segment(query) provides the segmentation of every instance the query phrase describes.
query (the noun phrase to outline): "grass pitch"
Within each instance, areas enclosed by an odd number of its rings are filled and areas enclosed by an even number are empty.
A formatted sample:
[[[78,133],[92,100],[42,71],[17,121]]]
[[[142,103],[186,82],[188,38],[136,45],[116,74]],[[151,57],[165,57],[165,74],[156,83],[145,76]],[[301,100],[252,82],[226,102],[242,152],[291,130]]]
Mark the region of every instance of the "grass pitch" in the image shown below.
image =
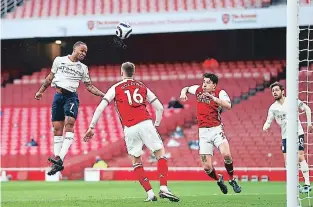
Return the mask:
[[[106,182],[63,181],[58,183],[38,182],[16,182],[2,183],[1,189],[2,193],[1,199],[2,207],[83,207],[162,207],[173,206],[184,207],[278,207],[286,207],[285,183],[272,182],[266,183],[239,183],[242,187],[242,193],[236,195],[228,184],[229,193],[223,196],[215,182],[169,182],[169,188],[182,199],[177,203],[172,203],[167,200],[160,199],[156,202],[144,203],[143,201],[146,197],[145,193],[138,182],[127,181],[123,182],[110,181]],[[159,187],[158,182],[153,182],[154,193],[158,193]],[[302,207],[310,207],[308,198],[302,202]]]

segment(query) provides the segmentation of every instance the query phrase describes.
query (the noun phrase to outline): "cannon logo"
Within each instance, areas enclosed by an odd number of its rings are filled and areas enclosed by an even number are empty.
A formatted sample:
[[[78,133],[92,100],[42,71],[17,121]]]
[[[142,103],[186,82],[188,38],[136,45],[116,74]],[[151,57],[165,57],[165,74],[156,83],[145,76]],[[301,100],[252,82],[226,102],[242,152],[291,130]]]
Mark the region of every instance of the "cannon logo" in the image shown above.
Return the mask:
[[[230,20],[230,15],[228,14],[223,14],[222,16],[222,20],[224,24],[228,24]]]
[[[94,21],[88,21],[87,25],[89,30],[93,30],[95,25]]]

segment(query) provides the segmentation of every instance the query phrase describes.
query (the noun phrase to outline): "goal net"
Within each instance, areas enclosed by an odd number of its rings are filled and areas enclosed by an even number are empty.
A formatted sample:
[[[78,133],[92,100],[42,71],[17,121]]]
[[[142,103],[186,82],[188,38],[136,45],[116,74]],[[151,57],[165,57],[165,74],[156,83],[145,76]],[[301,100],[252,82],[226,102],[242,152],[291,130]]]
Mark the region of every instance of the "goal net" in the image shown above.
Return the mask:
[[[299,99],[309,106],[313,111],[313,25],[307,26],[300,26],[299,31],[299,91]],[[310,169],[312,169],[313,165],[313,134],[308,132],[306,116],[303,111],[300,115],[300,120],[304,129],[305,133],[305,157]],[[312,191],[304,194],[299,193],[300,206],[309,206],[309,207],[313,206],[312,197],[313,194]],[[302,174],[299,174],[300,184],[303,184],[303,179]],[[313,179],[313,172],[310,170],[310,179],[312,183]]]

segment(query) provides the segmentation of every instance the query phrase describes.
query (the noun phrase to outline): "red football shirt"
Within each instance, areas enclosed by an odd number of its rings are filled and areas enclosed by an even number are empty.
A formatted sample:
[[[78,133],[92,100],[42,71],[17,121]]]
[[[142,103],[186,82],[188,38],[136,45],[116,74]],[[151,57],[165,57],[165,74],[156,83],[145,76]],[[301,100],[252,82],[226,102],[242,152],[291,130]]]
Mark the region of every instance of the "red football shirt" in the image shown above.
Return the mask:
[[[131,79],[126,79],[119,82],[112,86],[108,91],[104,97],[104,99],[110,102],[114,99],[115,106],[123,127],[125,126],[130,127],[136,125],[136,124],[145,120],[152,120],[151,116],[147,110],[147,103],[151,103],[157,99],[154,93],[145,86],[142,82]]]
[[[196,85],[189,87],[188,92],[195,95],[197,100],[197,113],[198,127],[201,128],[208,128],[217,126],[221,125],[221,113],[222,107],[221,107],[214,101],[203,93],[203,89],[199,85]],[[225,100],[230,102],[230,99],[228,95],[225,91],[220,89],[216,89],[212,94],[213,96],[217,97],[222,100]]]

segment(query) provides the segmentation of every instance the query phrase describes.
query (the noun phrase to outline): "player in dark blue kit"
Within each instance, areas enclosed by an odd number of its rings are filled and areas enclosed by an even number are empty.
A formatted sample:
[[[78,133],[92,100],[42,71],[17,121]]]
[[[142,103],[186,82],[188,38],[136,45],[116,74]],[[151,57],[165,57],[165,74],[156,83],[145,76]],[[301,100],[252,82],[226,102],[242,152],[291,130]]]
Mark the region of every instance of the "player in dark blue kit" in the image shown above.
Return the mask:
[[[34,97],[38,100],[41,98],[44,92],[50,85],[56,89],[52,105],[52,120],[54,131],[54,157],[47,159],[53,163],[51,170],[48,173],[48,175],[53,175],[64,169],[63,161],[71,145],[74,141],[74,124],[77,118],[79,105],[79,100],[76,92],[80,81],[83,81],[89,92],[97,96],[103,97],[105,94],[94,86],[91,82],[87,66],[80,62],[84,59],[87,53],[87,45],[82,42],[76,42],[73,47],[73,51],[71,55],[55,58],[50,74],[46,78],[43,84]],[[63,138],[63,132],[65,128],[65,135]]]

